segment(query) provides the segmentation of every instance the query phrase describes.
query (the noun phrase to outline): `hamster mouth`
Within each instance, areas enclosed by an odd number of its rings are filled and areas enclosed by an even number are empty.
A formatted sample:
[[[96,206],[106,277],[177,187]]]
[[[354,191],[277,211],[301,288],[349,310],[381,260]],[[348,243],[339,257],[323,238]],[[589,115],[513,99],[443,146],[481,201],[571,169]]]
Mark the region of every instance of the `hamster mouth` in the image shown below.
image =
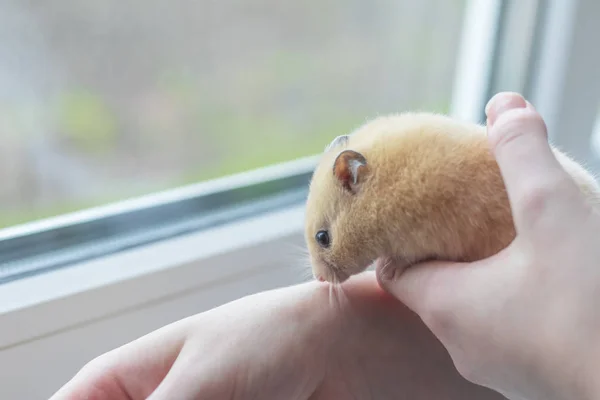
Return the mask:
[[[338,268],[333,264],[324,259],[318,261],[320,261],[322,265],[322,273],[315,277],[316,279],[334,284],[339,284],[345,281],[350,278],[351,274],[343,271],[342,269]]]
[[[341,283],[345,281],[350,278],[351,274],[342,271],[342,270],[327,262],[325,262],[325,264],[329,272],[330,277],[332,283],[337,284]]]

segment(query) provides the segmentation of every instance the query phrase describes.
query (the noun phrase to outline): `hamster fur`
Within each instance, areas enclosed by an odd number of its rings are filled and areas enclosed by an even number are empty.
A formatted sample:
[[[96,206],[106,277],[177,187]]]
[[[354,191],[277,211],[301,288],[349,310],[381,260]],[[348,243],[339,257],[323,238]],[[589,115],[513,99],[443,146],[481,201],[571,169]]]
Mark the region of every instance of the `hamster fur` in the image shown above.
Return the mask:
[[[327,147],[312,177],[306,206],[305,235],[314,277],[320,280],[339,283],[365,270],[377,259],[392,258],[401,266],[431,259],[470,262],[493,255],[508,245],[515,237],[512,213],[499,167],[489,147],[485,126],[459,121],[443,115],[427,113],[406,113],[376,118],[349,135],[339,136]],[[600,188],[593,176],[580,165],[553,147],[557,159],[579,186],[586,198],[595,203],[600,199]]]

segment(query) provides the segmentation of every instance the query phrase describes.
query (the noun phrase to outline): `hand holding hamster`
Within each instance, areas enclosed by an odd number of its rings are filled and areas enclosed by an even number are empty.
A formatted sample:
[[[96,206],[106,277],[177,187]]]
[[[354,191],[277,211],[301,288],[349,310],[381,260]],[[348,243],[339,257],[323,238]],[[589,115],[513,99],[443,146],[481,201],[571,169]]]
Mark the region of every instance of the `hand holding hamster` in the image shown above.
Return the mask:
[[[417,313],[446,347],[462,375],[472,381],[494,389],[514,399],[600,399],[598,372],[600,368],[600,315],[597,310],[600,299],[600,215],[589,195],[581,192],[581,181],[572,179],[573,172],[556,158],[547,142],[545,123],[535,109],[520,96],[513,94],[502,94],[491,100],[488,107],[488,136],[505,181],[516,228],[516,237],[507,248],[492,256],[472,263],[433,262],[416,266],[398,275],[388,274],[379,266],[378,272],[381,285]]]
[[[347,277],[347,270],[337,271],[347,261],[342,257],[357,255],[358,235],[370,249],[351,266],[350,273],[355,273],[373,259],[377,259],[377,273],[381,286],[417,313],[448,350],[459,372],[469,380],[495,390],[512,399],[600,399],[600,385],[596,375],[600,368],[600,316],[596,310],[600,295],[600,218],[597,207],[598,189],[594,180],[584,169],[548,144],[544,120],[519,94],[503,93],[493,97],[486,109],[488,117],[487,138],[498,166],[488,162],[482,147],[472,147],[466,153],[462,144],[446,147],[440,146],[448,140],[435,139],[447,162],[433,168],[434,175],[447,178],[439,182],[433,180],[439,192],[417,192],[418,203],[387,196],[387,203],[357,206],[360,191],[367,186],[377,166],[369,162],[369,155],[348,157],[349,174],[342,168],[330,168],[339,183],[329,196],[317,196],[323,204],[313,205],[313,210],[328,210],[307,223],[307,240],[311,240],[315,274],[327,280]],[[405,165],[397,173],[410,177],[413,192],[423,185],[431,187],[432,177],[414,168],[407,170]],[[330,232],[328,246],[348,246],[341,253],[328,252],[312,230],[319,229]],[[427,151],[427,145],[413,147],[404,155],[412,160]],[[339,227],[351,215],[359,214],[361,224]],[[408,186],[388,180],[390,194]],[[369,222],[387,223],[393,227],[376,231]],[[480,129],[472,129],[472,143],[479,142]],[[351,233],[351,239],[336,238],[335,232]],[[380,148],[388,161],[394,151]],[[469,177],[463,180],[451,171],[459,171]],[[360,153],[369,146],[356,141]],[[437,211],[429,204],[432,199],[441,206]],[[324,166],[316,182],[324,181]],[[449,156],[456,153],[466,155],[468,159]],[[391,203],[394,208],[391,212],[382,205]],[[433,223],[426,220],[428,215],[434,215]],[[353,141],[339,140],[336,146]],[[330,154],[328,160],[335,160],[336,154]],[[450,242],[456,248],[443,247]],[[323,220],[330,224],[321,228]]]
[[[305,236],[314,276],[319,280],[340,283],[365,270],[376,261],[390,268],[390,272],[400,273],[406,267],[424,261],[437,260],[471,262],[491,256],[509,245],[516,235],[512,213],[501,170],[489,147],[485,127],[430,113],[407,113],[378,118],[362,126],[350,135],[337,136],[326,149],[312,177],[306,207]],[[590,203],[600,202],[600,188],[594,178],[580,165],[553,147],[552,152],[562,166],[555,167],[565,169]],[[537,191],[542,183],[528,180],[527,184]]]

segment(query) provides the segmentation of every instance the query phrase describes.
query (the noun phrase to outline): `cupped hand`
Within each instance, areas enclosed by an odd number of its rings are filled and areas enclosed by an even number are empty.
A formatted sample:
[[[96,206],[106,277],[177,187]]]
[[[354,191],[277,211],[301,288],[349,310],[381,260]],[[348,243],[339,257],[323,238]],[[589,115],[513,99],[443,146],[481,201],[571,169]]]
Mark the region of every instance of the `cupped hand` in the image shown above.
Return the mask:
[[[583,197],[574,181],[557,161],[548,143],[545,123],[539,113],[520,94],[502,93],[495,96],[487,106],[489,140],[504,179],[512,209],[517,235],[511,245],[493,257],[470,264],[434,262],[414,266],[398,274],[379,265],[377,271],[380,285],[416,312],[447,348],[458,370],[469,380],[494,389],[513,399],[598,399],[600,385],[595,383],[600,365],[600,314],[597,309],[600,298],[600,219],[597,208]]]
[[[54,395],[51,400],[91,399],[98,400],[179,399],[244,400],[248,399],[275,400],[342,400],[349,399],[474,400],[501,399],[500,394],[471,383],[460,377],[445,349],[413,313],[380,288],[373,273],[367,273],[350,280],[336,290],[323,283],[313,282],[249,296],[169,325],[101,356],[89,363],[69,382]]]

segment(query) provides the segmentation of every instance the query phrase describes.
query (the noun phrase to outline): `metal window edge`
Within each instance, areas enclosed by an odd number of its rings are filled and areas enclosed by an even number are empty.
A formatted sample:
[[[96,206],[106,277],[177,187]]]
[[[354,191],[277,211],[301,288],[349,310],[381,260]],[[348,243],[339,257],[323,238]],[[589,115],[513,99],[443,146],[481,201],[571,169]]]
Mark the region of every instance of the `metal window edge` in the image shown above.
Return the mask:
[[[317,155],[246,172],[96,208],[57,217],[0,231],[0,284],[46,272],[178,236],[211,228],[271,211],[304,203],[308,191],[308,187]]]

